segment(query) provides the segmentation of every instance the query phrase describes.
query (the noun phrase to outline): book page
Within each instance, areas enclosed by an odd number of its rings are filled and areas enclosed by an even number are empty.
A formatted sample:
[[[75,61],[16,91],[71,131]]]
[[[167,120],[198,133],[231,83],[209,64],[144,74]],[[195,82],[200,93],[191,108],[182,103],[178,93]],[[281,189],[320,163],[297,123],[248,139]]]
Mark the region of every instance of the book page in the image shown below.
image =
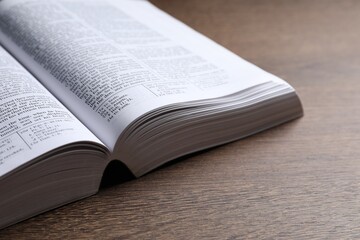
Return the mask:
[[[101,142],[88,130],[64,107],[35,79],[0,46],[0,154],[0,177],[14,169],[54,149],[67,144],[80,141],[90,141],[101,145]]]
[[[206,38],[144,1],[125,0],[115,1],[74,0],[70,1],[10,0],[0,2],[0,41],[69,109],[112,150],[120,134],[134,119],[151,110],[171,104],[217,97],[233,93],[260,84],[271,81],[280,81],[278,78],[241,59],[217,44]]]

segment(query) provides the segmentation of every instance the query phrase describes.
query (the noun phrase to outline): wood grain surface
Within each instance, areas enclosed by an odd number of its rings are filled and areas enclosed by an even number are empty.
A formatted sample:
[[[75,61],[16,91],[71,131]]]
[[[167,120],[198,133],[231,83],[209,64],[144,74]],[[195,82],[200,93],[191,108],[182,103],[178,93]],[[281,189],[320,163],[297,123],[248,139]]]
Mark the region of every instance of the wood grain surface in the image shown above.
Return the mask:
[[[209,239],[353,239],[360,238],[360,31],[360,0],[303,0],[299,1],[273,0],[152,0],[153,3],[244,58],[285,79],[294,86],[301,97],[305,112],[305,117],[245,139],[184,158],[150,173],[144,177],[101,189],[97,195],[38,216],[0,231],[0,238],[5,239]]]

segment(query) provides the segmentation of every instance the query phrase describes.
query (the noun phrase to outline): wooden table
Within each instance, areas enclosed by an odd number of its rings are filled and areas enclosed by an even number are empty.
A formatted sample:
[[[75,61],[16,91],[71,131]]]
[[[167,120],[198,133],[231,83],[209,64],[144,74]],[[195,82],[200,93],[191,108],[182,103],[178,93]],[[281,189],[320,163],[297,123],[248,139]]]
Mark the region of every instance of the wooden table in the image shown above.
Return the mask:
[[[278,0],[152,0],[156,5],[248,60],[285,79],[296,88],[302,100],[306,116],[300,119],[249,138],[196,154],[159,169],[141,178],[103,189],[97,195],[47,213],[0,231],[0,237],[7,239],[34,239],[55,238],[98,239],[115,237],[122,239],[304,239],[349,239],[360,238],[360,27],[360,0],[304,0],[300,1]]]

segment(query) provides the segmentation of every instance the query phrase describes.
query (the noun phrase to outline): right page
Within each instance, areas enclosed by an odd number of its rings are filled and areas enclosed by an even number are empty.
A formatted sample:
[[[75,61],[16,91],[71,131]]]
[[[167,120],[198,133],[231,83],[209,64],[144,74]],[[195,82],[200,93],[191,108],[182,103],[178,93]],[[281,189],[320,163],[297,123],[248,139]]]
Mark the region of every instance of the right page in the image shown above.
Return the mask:
[[[129,125],[147,113],[150,120],[153,115],[158,116],[163,111],[171,111],[183,107],[188,108],[200,104],[199,100],[212,99],[237,93],[256,87],[255,92],[265,91],[266,96],[272,95],[269,89],[277,88],[277,92],[294,92],[287,83],[247,62],[166,14],[146,1],[132,0],[107,1],[91,0],[61,0],[57,1],[41,0],[5,0],[0,3],[0,42],[21,62],[97,136],[113,151],[115,158],[127,157],[133,153],[124,153],[125,136],[119,140]],[[133,169],[137,164],[132,161],[126,163]],[[234,101],[231,97],[222,101]],[[180,105],[187,102],[191,105]],[[184,116],[189,116],[185,110]]]
[[[0,3],[0,42],[22,63],[111,149],[121,133],[132,121],[147,111],[172,103],[216,97],[236,92],[261,83],[279,80],[274,76],[269,74],[243,60],[164,13],[145,1],[124,0],[118,1],[80,1],[5,0]]]

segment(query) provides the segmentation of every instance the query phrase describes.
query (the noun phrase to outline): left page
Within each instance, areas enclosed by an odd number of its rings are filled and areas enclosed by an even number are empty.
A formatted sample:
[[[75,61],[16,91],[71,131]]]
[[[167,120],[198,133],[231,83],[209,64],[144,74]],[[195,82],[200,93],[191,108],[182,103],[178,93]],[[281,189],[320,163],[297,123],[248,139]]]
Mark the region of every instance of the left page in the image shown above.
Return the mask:
[[[4,49],[0,46],[0,155],[0,178],[15,169],[48,152],[60,147],[77,142],[87,142],[105,148],[103,144],[52,95]]]

